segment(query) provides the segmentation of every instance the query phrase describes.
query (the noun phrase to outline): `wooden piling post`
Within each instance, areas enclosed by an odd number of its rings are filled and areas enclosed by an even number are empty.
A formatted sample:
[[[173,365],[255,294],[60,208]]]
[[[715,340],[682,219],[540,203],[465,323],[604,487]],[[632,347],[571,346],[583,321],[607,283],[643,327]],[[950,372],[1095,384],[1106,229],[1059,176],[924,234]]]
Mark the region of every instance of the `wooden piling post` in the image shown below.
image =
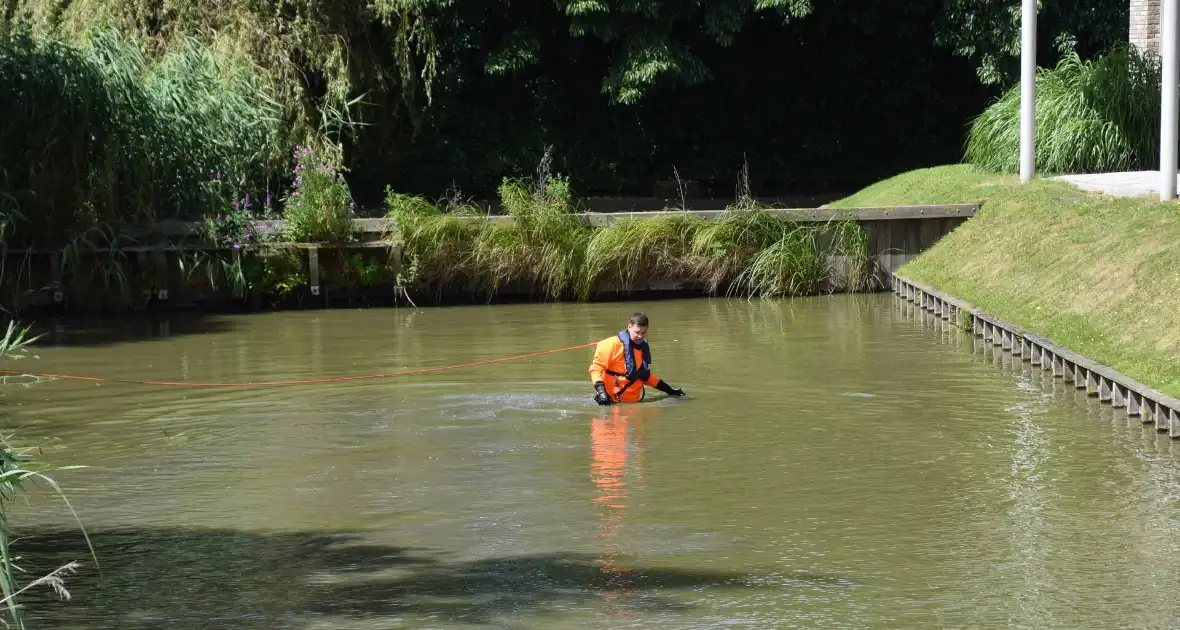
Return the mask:
[[[308,249],[309,273],[309,284],[312,295],[319,296],[320,294],[319,260],[318,247],[313,246]]]

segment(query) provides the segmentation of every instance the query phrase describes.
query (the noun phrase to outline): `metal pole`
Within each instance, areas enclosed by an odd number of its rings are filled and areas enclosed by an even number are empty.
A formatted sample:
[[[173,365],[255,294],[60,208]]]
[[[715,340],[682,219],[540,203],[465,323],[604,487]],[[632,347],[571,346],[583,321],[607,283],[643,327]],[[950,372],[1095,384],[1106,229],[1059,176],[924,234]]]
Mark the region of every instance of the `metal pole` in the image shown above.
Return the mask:
[[[1180,0],[1163,0],[1163,6],[1161,24],[1161,45],[1162,67],[1161,96],[1160,176],[1160,201],[1170,201],[1176,198],[1177,161],[1178,87],[1177,43],[1178,27],[1178,4]]]
[[[1023,0],[1022,7],[1021,79],[1020,166],[1020,183],[1028,183],[1032,178],[1035,168],[1035,111],[1036,89],[1035,81],[1036,75],[1036,42],[1037,0]]]

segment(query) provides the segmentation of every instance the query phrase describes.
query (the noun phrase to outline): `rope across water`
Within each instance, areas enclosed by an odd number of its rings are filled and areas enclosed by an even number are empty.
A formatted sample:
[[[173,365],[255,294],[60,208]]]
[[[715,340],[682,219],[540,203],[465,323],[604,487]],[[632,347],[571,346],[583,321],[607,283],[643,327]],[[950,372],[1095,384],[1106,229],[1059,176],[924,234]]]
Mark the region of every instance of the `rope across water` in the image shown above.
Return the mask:
[[[227,388],[234,387],[262,387],[317,384],[387,378],[437,372],[517,360],[592,347],[596,343],[589,343],[580,345],[520,355],[461,364],[377,374],[299,380],[228,383],[206,383],[179,381],[159,381],[135,380],[20,371],[0,370],[0,374],[9,375],[111,383],[180,387]]]

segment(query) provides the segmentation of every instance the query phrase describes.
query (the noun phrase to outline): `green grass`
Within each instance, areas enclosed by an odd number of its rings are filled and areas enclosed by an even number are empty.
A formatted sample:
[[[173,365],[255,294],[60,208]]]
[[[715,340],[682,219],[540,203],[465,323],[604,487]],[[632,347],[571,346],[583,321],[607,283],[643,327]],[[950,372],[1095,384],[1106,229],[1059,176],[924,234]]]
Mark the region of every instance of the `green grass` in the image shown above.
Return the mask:
[[[830,203],[831,207],[872,207],[876,206],[963,203],[978,203],[990,198],[999,191],[1017,183],[1016,177],[985,172],[967,164],[913,170],[876,183],[843,199]]]
[[[1038,334],[1172,396],[1180,398],[1180,246],[1180,212],[1175,205],[1147,199],[1116,199],[1080,190],[1065,183],[1038,179],[1022,187],[1012,177],[984,174],[968,166],[957,165],[910,172],[876,184],[844,200],[836,205],[895,205],[938,201],[942,203],[985,201],[980,212],[901,269],[901,274],[960,298],[1000,318]]]

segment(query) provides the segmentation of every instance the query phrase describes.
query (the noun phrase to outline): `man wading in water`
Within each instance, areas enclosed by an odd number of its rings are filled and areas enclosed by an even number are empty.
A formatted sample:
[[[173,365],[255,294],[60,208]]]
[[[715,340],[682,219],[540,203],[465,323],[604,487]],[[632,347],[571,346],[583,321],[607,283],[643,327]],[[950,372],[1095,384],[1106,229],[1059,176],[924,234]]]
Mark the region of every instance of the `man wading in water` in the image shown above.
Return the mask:
[[[630,319],[627,327],[616,335],[598,342],[589,372],[596,391],[594,399],[600,406],[618,403],[635,403],[643,400],[645,393],[644,384],[672,396],[685,396],[681,389],[670,386],[651,372],[651,352],[646,340],[648,317],[642,313],[635,313]]]

